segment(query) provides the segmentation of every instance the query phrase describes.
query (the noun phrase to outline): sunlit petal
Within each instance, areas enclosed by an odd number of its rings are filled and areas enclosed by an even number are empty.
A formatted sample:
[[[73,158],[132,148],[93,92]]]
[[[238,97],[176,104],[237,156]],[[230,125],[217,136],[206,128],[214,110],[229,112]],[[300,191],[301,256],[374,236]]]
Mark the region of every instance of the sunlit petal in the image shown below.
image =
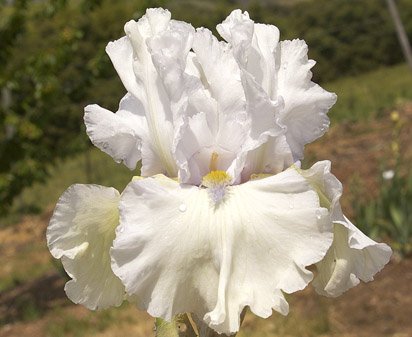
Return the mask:
[[[133,49],[129,39],[125,36],[110,43],[106,47],[106,51],[110,58],[124,86],[128,92],[132,93],[135,97],[139,97],[140,86],[137,83],[135,75],[133,71]]]
[[[143,139],[147,138],[147,124],[142,112],[142,107],[139,101],[131,95],[127,94],[120,103],[119,109],[115,114],[108,110],[96,105],[89,105],[85,107],[84,121],[86,126],[86,130],[93,144],[112,157],[117,162],[123,162],[129,169],[133,170],[136,166],[137,162],[141,159],[141,150]]]
[[[314,66],[315,62],[307,58],[307,46],[305,42],[300,40],[286,41],[279,42],[279,31],[276,27],[271,25],[255,24],[249,17],[248,13],[235,10],[216,28],[224,39],[232,44],[233,52],[238,62],[245,71],[252,75],[257,84],[265,91],[272,100],[282,102],[282,108],[277,111],[281,123],[287,126],[286,136],[295,161],[303,158],[304,145],[313,141],[323,135],[328,128],[329,124],[327,113],[336,100],[336,95],[326,91],[312,81],[310,69]]]
[[[314,281],[314,286],[318,293],[326,296],[335,297],[340,295],[351,288],[359,284],[360,280],[367,282],[372,281],[377,273],[389,262],[392,252],[389,246],[383,243],[377,243],[368,237],[352,224],[349,220],[345,218],[346,222],[334,222],[334,240],[331,248],[324,260],[317,264],[319,273]]]
[[[247,12],[242,13],[241,10],[235,10],[221,23],[216,27],[220,35],[233,46],[236,58],[243,68],[253,76],[256,81],[262,88],[272,99],[276,99],[276,93],[277,71],[275,59],[276,48],[278,44],[280,34],[278,28],[272,25],[256,24],[250,19]]]
[[[202,177],[210,171],[210,159],[215,154],[217,159],[215,169],[227,171],[237,157],[249,136],[250,128],[246,112],[245,95],[240,76],[240,70],[226,43],[220,42],[206,29],[198,29],[194,35],[193,49],[196,53],[191,60],[192,65],[197,71],[201,87],[190,95],[188,103],[189,114],[181,130],[176,148],[176,157],[179,167],[179,177],[182,182],[200,185]]]
[[[339,200],[342,193],[342,187],[339,181],[330,173],[330,161],[323,161],[315,164],[311,169],[304,171],[300,171],[308,180],[321,196],[321,203],[326,207],[330,208],[331,216],[331,221],[334,225],[334,238],[332,246],[323,260],[317,264],[318,273],[313,283],[317,292],[323,295],[335,297],[340,295],[344,292],[358,284],[361,280],[365,282],[373,280],[374,275],[382,269],[389,261],[392,252],[389,246],[385,244],[375,242],[364,234],[343,215],[340,207]]]
[[[248,181],[253,174],[276,174],[281,172],[293,164],[293,157],[285,135],[281,135],[273,137],[271,135],[266,142],[259,147],[253,150],[248,152],[242,172],[242,181]]]
[[[153,63],[151,54],[147,45],[149,39],[166,30],[170,22],[170,12],[162,9],[148,9],[145,15],[136,22],[132,20],[125,24],[125,31],[132,46],[133,54],[133,69],[139,88],[135,95],[143,105],[148,127],[148,133],[150,145],[146,147],[153,149],[154,153],[152,156],[158,159],[162,168],[161,172],[171,176],[177,176],[177,171],[175,161],[172,153],[174,132],[173,117],[169,97],[158,73]],[[159,167],[159,165],[145,164],[143,157],[142,170],[142,175],[149,176],[160,172],[153,172],[152,167]]]
[[[113,306],[119,306],[124,298],[124,287],[121,282],[112,272],[109,251],[115,236],[115,229],[119,222],[118,204],[120,196],[116,189],[93,185],[73,185],[64,192],[57,204],[47,230],[47,243],[51,253],[56,258],[61,259],[64,267],[72,280],[66,283],[65,290],[69,298],[75,303],[80,303],[90,309],[101,309]]]
[[[183,104],[182,100],[187,100],[187,95],[190,90],[196,90],[196,78],[186,73],[187,59],[193,42],[194,28],[189,24],[179,21],[171,20],[166,30],[154,36],[147,41],[152,58],[153,63],[156,68],[158,73],[161,78],[167,93],[172,104]],[[180,107],[172,109],[174,112],[178,112]],[[200,80],[198,79],[200,86]]]
[[[264,90],[260,87],[249,73],[242,71],[242,81],[245,91],[247,103],[247,111],[250,131],[249,136],[238,153],[237,159],[228,171],[233,176],[237,178],[241,170],[241,181],[247,181],[251,174],[262,174],[260,173],[275,174],[282,171],[293,164],[293,157],[285,136],[287,129],[278,122],[277,112],[279,109],[279,103],[271,100]]]
[[[213,201],[207,189],[184,185],[163,176],[137,180],[129,184],[122,196],[120,209],[121,219],[111,253],[113,260],[112,268],[124,283],[128,294],[136,297],[137,304],[154,316],[170,319],[179,312],[192,312],[201,317],[216,331],[228,334],[239,330],[239,315],[247,304],[255,314],[265,317],[271,315],[272,309],[287,315],[288,306],[281,291],[291,293],[304,288],[312,278],[312,274],[305,267],[321,260],[327,252],[332,240],[328,211],[319,205],[319,198],[304,178],[293,169],[271,177],[226,188],[224,199],[218,205]]]
[[[240,76],[240,70],[237,63],[232,54],[229,45],[222,41],[218,41],[207,28],[201,28],[196,30],[193,43],[193,49],[196,54],[196,59],[202,70],[204,77],[207,82],[206,85],[210,92],[212,97],[216,100],[219,106],[219,113],[223,115],[227,114],[244,113],[245,109],[245,99]]]
[[[283,124],[287,126],[288,130],[286,134],[287,140],[291,147],[295,160],[303,158],[303,153],[304,145],[314,141],[325,133],[329,126],[329,120],[327,113],[336,101],[336,94],[325,91],[318,85],[311,81],[312,74],[310,70],[315,64],[314,60],[309,60],[307,55],[308,49],[306,43],[302,40],[294,40],[290,41],[282,41],[279,46],[280,60],[278,75],[277,95],[282,97],[284,104],[284,108],[281,112],[280,117]]]

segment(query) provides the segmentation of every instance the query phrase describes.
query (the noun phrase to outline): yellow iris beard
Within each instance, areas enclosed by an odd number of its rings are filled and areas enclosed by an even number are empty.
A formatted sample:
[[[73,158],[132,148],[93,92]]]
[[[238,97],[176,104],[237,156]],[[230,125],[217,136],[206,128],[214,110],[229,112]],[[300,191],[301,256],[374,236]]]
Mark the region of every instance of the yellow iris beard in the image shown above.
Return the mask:
[[[206,187],[211,188],[218,186],[225,186],[231,183],[231,176],[224,171],[220,170],[214,170],[209,173],[202,178],[202,185]]]

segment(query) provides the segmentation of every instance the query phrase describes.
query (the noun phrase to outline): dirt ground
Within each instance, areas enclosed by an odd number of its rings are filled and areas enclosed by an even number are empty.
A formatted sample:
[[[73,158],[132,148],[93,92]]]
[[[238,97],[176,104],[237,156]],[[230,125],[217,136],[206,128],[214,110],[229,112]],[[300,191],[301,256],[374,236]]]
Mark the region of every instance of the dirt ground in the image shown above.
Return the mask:
[[[125,336],[145,337],[153,335],[153,321],[145,314],[128,305],[106,312],[92,313],[80,306],[72,304],[66,297],[63,289],[65,280],[53,263],[45,243],[45,231],[51,211],[39,216],[26,217],[20,224],[0,230],[0,280],[5,280],[18,270],[19,276],[10,281],[14,285],[0,293],[0,337],[12,337],[29,336],[33,337],[84,336],[118,337]],[[360,285],[338,298],[329,299],[318,296],[311,287],[288,297],[291,311],[287,319],[275,314],[267,320],[257,318],[249,313],[246,318],[239,337],[299,336],[380,337],[412,337],[412,258],[400,260],[395,254],[389,265],[377,275],[374,282]],[[323,139],[309,146],[306,151],[308,164],[316,160],[329,159],[333,162],[332,170],[345,186],[344,208],[350,209],[350,197],[354,183],[361,181],[367,194],[373,197],[379,183],[379,173],[382,165],[389,169],[391,165],[391,142],[393,138],[393,124],[388,114],[382,120],[359,124],[345,124],[333,127]],[[404,125],[399,139],[405,164],[412,162],[411,132],[412,128],[412,104],[400,110]]]

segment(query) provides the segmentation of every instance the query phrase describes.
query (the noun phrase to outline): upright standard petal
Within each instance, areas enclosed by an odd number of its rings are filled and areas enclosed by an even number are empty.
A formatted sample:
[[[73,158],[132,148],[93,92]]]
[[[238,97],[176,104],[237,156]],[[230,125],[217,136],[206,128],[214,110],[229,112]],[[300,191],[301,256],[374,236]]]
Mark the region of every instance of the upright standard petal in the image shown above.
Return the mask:
[[[196,54],[189,62],[197,69],[201,87],[192,92],[188,100],[188,110],[190,114],[182,127],[176,148],[176,157],[179,167],[179,177],[182,182],[199,185],[203,176],[210,171],[211,158],[216,158],[214,169],[226,171],[237,157],[249,136],[250,127],[246,110],[245,94],[241,83],[240,70],[227,44],[216,39],[208,29],[197,29],[194,38],[193,49]]]
[[[182,128],[189,117],[199,112],[188,107],[190,98],[197,91],[202,87],[200,77],[187,73],[188,62],[190,50],[193,42],[194,28],[189,24],[179,21],[171,20],[166,30],[147,40],[148,42],[149,50],[152,56],[152,60],[163,83],[170,100],[170,104],[173,116],[174,133],[173,146],[172,152],[179,166],[179,161],[176,154],[176,148],[182,136]]]
[[[196,59],[204,76],[205,86],[209,91],[211,95],[217,102],[220,114],[245,114],[245,99],[240,76],[240,70],[236,61],[233,56],[230,46],[223,41],[219,41],[213,36],[211,31],[205,28],[201,28],[196,31],[193,43],[193,49],[196,55]]]
[[[275,55],[279,39],[279,30],[275,26],[259,24],[255,24],[249,17],[248,13],[235,10],[216,28],[223,38],[231,44],[234,55],[242,71],[242,83],[246,93],[247,109],[251,122],[251,128],[252,134],[248,145],[243,148],[244,152],[242,159],[238,160],[237,165],[243,168],[241,180],[246,182],[252,174],[276,174],[293,164],[294,158],[284,135],[287,131],[284,126],[279,125],[279,114],[284,102],[276,96],[277,81],[277,70],[275,60]],[[253,128],[259,136],[253,136]]]
[[[249,18],[249,14],[238,9],[233,11],[222,23],[217,26],[217,30],[222,37],[233,46],[235,56],[242,68],[252,75],[255,80],[272,99],[276,99],[277,67],[276,69],[275,55],[280,35],[279,30],[276,26],[263,24],[256,24]]]
[[[118,207],[120,196],[116,189],[93,185],[72,185],[63,194],[58,201],[46,233],[48,246],[52,255],[56,258],[61,260],[66,271],[72,280],[66,283],[65,290],[69,298],[75,303],[82,304],[90,309],[102,309],[112,306],[120,306],[125,296],[124,287],[119,279],[114,274],[111,269],[111,262],[109,251],[115,236],[115,229],[119,222],[119,216]]]
[[[212,106],[206,107],[207,101],[204,99],[203,111],[187,119],[186,123],[183,125],[178,143],[176,149],[176,157],[180,167],[179,176],[180,181],[195,185],[200,185],[203,177],[212,170],[230,170],[236,160],[241,153],[243,147],[248,138],[248,133],[249,127],[247,122],[237,118],[233,115],[219,116],[217,122],[215,119],[216,112]],[[236,176],[231,172],[232,178]]]
[[[315,62],[307,58],[307,46],[305,42],[300,40],[286,41],[279,42],[279,31],[276,26],[259,24],[254,24],[247,12],[243,13],[239,10],[234,10],[217,28],[222,37],[232,45],[235,57],[244,70],[251,75],[272,100],[283,103],[278,115],[281,123],[287,126],[286,137],[295,161],[303,158],[304,145],[313,141],[323,135],[329,126],[328,111],[336,101],[336,95],[326,91],[312,81],[310,69],[314,66]]]
[[[138,306],[148,311],[151,315],[169,320],[175,315],[182,312],[193,312],[218,332],[228,334],[236,332],[239,328],[239,316],[245,306],[249,306],[254,313],[262,317],[270,316],[273,309],[286,315],[289,307],[281,291],[291,293],[304,288],[312,278],[312,274],[305,267],[322,260],[332,241],[328,211],[320,206],[318,197],[305,179],[294,170],[288,170],[275,176],[234,186],[227,186],[224,197],[218,204],[211,197],[208,189],[179,184],[163,175],[131,182],[122,195],[120,206],[121,219],[112,250],[112,269],[125,285],[128,295],[135,296]]]
[[[139,97],[140,88],[133,70],[133,48],[128,37],[125,36],[119,39],[108,43],[105,50],[112,62],[123,84],[127,91],[134,95],[135,97]]]
[[[134,129],[137,123],[131,122],[125,122],[115,116],[102,112],[103,109],[93,105],[86,108],[88,114],[85,118],[89,130],[93,129],[95,138],[91,138],[96,145],[114,157],[115,161],[124,161],[129,168],[134,168],[137,160],[140,160],[142,151],[144,153],[141,171],[143,175],[148,176],[159,173],[164,173],[170,176],[177,176],[177,169],[173,153],[175,133],[173,109],[180,110],[174,106],[179,99],[178,95],[181,91],[174,78],[184,69],[184,54],[189,52],[190,46],[190,34],[186,34],[190,25],[170,20],[170,12],[162,9],[148,9],[143,17],[137,21],[130,21],[124,26],[127,36],[108,44],[106,49],[123,83],[134,103],[133,110],[138,110],[140,115],[144,116],[144,121],[138,125],[144,129],[138,135]],[[162,52],[178,52],[173,57],[156,54],[152,55],[147,44],[161,40],[165,31],[168,31],[174,43],[180,39],[184,46],[183,51],[173,49],[174,45]],[[177,67],[170,67],[175,60]]]
[[[329,120],[327,113],[336,101],[336,95],[326,91],[318,85],[311,81],[312,74],[310,70],[315,64],[314,60],[309,60],[307,55],[308,49],[306,43],[302,40],[294,40],[290,41],[281,41],[278,52],[280,61],[278,73],[277,95],[283,98],[284,106],[280,113],[280,120],[288,129],[286,136],[295,160],[303,159],[303,154],[304,146],[322,136],[327,130],[329,126]]]
[[[145,145],[146,151],[154,151],[147,157],[153,160],[147,160],[143,157],[141,173],[145,176],[148,176],[159,173],[164,173],[170,176],[177,176],[177,170],[173,153],[174,128],[170,100],[162,81],[153,63],[152,56],[149,50],[148,43],[150,39],[165,31],[170,23],[170,12],[166,10],[158,8],[159,9],[148,9],[145,15],[136,22],[132,20],[125,24],[125,31],[132,47],[133,53],[133,69],[139,88],[136,96],[143,105],[148,127],[148,141],[150,144]],[[162,167],[162,172],[158,171],[158,167]]]
[[[247,152],[243,168],[241,174],[241,181],[247,181],[255,174],[276,174],[281,172],[293,164],[293,156],[289,146],[286,140],[286,135],[280,135],[278,136],[269,136],[266,142],[255,149]]]
[[[334,226],[334,238],[333,243],[327,254],[323,260],[317,264],[318,273],[313,283],[317,292],[323,295],[333,297],[339,296],[344,292],[358,284],[361,280],[365,282],[372,281],[375,274],[378,272],[389,262],[392,252],[389,246],[383,243],[377,243],[364,234],[343,215],[340,207],[339,200],[342,193],[342,187],[339,181],[330,173],[330,161],[324,161],[315,164],[311,169],[299,172],[311,183],[315,190],[319,193],[322,204],[330,209],[331,217],[331,221]]]
[[[187,103],[187,96],[190,91],[196,90],[200,83],[200,79],[193,77],[186,73],[187,60],[193,41],[194,29],[190,24],[179,21],[171,20],[166,30],[154,36],[147,41],[152,58],[153,63],[156,68],[158,73],[162,80],[166,91],[172,104],[179,105],[173,109],[173,113],[184,113],[180,111],[182,103]],[[175,120],[178,116],[174,116]]]
[[[279,173],[293,164],[293,157],[285,135],[287,131],[286,127],[278,123],[279,119],[276,114],[279,110],[279,103],[271,100],[266,93],[256,82],[248,72],[242,72],[242,82],[245,89],[247,104],[247,110],[250,122],[250,136],[247,141],[243,146],[238,156],[237,165],[236,169],[241,170],[241,181],[247,181],[252,174],[275,174]],[[235,170],[234,177],[239,171]]]
[[[126,94],[126,96],[121,100],[118,111],[114,113],[95,104],[86,106],[85,109],[84,120],[86,127],[86,131],[92,143],[104,152],[108,154],[117,162],[123,162],[131,170],[135,169],[137,163],[141,158],[141,151],[142,143],[148,137],[147,130],[147,123],[145,118],[142,114],[142,107],[139,101],[135,97],[130,94]]]

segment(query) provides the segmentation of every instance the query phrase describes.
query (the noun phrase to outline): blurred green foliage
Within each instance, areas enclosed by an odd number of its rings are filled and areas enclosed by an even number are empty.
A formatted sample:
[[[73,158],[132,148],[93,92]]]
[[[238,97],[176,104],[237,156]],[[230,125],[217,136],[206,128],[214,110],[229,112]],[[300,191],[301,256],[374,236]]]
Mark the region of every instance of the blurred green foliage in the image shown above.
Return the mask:
[[[377,198],[367,201],[362,201],[362,198],[357,198],[354,204],[354,208],[357,216],[357,222],[362,230],[369,235],[376,238],[386,236],[393,240],[392,246],[399,252],[401,256],[409,256],[412,252],[412,173],[409,169],[405,171],[405,167],[408,168],[403,161],[400,138],[401,131],[404,126],[404,121],[397,111],[392,111],[391,118],[393,123],[391,147],[391,156],[385,160],[380,181],[378,194]]]
[[[344,75],[353,75],[373,69],[383,65],[391,65],[402,61],[403,57],[395,31],[393,22],[388,12],[385,0],[316,0],[318,1],[304,2],[300,3],[292,9],[293,13],[289,18],[292,22],[292,29],[284,30],[290,34],[303,39],[309,44],[309,56],[317,61],[317,65],[314,77],[322,81],[335,79]],[[412,38],[412,0],[396,0],[397,5],[408,34]]]
[[[248,4],[245,9],[249,11],[251,18],[257,22],[276,25],[281,31],[281,40],[298,38],[306,41],[309,46],[309,56],[318,62],[314,72],[314,80],[323,82],[333,80],[345,76],[358,74],[387,65],[392,65],[403,61],[403,55],[395,31],[393,23],[384,0],[330,0],[272,1],[256,0],[242,1],[218,0],[214,1],[198,0],[186,0],[174,1],[165,1],[166,5],[172,12],[174,18],[192,22],[194,26],[204,26],[214,30],[217,23],[221,22],[232,9],[239,8],[242,2]],[[399,11],[409,37],[412,38],[412,0],[396,0]]]
[[[36,181],[45,181],[52,165],[57,159],[82,151],[89,145],[82,126],[83,106],[92,101],[114,109],[123,92],[120,81],[116,79],[109,60],[104,53],[105,44],[114,37],[122,35],[122,23],[129,19],[132,12],[139,8],[138,4],[118,6],[117,10],[110,7],[100,7],[98,1],[54,1],[32,2],[28,5],[23,1],[2,8],[2,14],[6,14],[8,18],[3,21],[0,30],[1,42],[8,48],[2,49],[0,56],[4,62],[0,75],[0,85],[2,89],[2,103],[0,117],[1,132],[0,141],[0,211],[5,212],[14,198],[25,187]],[[3,32],[6,32],[7,40],[3,40]],[[143,2],[139,5],[143,8]]]
[[[387,111],[397,105],[403,104],[407,101],[412,99],[412,72],[406,64],[394,65],[396,66],[382,68],[355,76],[350,76],[339,79],[335,81],[324,83],[323,86],[325,89],[336,93],[339,98],[329,114],[333,122],[347,122],[370,121],[385,115]]]
[[[357,74],[381,66],[402,62],[402,54],[384,1],[370,0],[263,1],[209,0],[126,0],[119,2],[111,0],[52,0],[36,1],[18,0],[12,1],[0,0],[0,83],[1,93],[0,116],[0,212],[6,212],[13,200],[26,187],[37,181],[45,181],[53,165],[57,160],[85,150],[90,144],[85,134],[82,121],[83,107],[89,103],[97,103],[115,111],[124,90],[104,50],[106,43],[123,35],[123,26],[126,21],[139,18],[147,7],[163,6],[171,10],[174,18],[191,22],[195,26],[204,26],[212,29],[234,9],[246,3],[252,18],[259,22],[277,25],[281,29],[282,39],[302,37],[309,44],[310,56],[319,62],[313,73],[318,81],[324,81],[350,74]],[[398,5],[409,35],[412,36],[412,0],[399,0]]]
[[[412,252],[412,174],[402,175],[399,171],[395,171],[394,177],[388,180],[382,179],[378,196],[377,198],[366,202],[358,201],[354,204],[357,217],[356,222],[362,231],[374,238],[390,237],[392,241],[392,247],[396,250],[403,256],[409,256]]]
[[[32,210],[43,210],[52,204],[56,202],[64,190],[74,183],[91,183],[106,186],[110,186],[122,191],[134,176],[139,174],[139,168],[135,171],[131,171],[122,164],[115,163],[112,158],[98,149],[93,147],[79,154],[73,156],[65,160],[59,160],[49,170],[50,176],[45,183],[36,182],[29,188],[25,189],[13,205],[11,214],[20,215],[23,213],[32,213]],[[4,218],[1,225],[7,223]],[[9,223],[15,220],[12,216]],[[85,167],[90,164],[90,168]]]

